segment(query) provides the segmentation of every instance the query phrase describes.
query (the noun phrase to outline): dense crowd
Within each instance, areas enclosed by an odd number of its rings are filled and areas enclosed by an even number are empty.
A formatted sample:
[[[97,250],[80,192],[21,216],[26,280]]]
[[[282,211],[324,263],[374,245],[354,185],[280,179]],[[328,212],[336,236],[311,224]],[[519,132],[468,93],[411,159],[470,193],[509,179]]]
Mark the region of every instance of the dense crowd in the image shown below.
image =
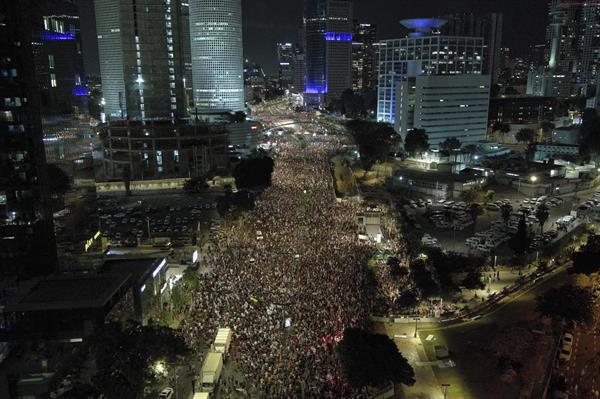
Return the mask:
[[[231,327],[235,334],[231,355],[242,372],[241,378],[227,379],[225,389],[230,392],[243,387],[250,397],[271,398],[342,398],[360,396],[348,387],[341,376],[339,363],[335,354],[335,345],[341,338],[344,327],[363,326],[371,309],[365,264],[373,254],[373,247],[357,241],[355,218],[359,206],[349,202],[336,202],[328,159],[340,146],[341,138],[319,137],[310,139],[309,145],[303,145],[291,137],[281,139],[276,148],[276,166],[273,175],[273,184],[258,200],[255,209],[240,220],[224,224],[215,236],[209,249],[212,273],[201,279],[200,288],[193,292],[189,315],[183,325],[184,334],[193,346],[212,341],[218,327]]]

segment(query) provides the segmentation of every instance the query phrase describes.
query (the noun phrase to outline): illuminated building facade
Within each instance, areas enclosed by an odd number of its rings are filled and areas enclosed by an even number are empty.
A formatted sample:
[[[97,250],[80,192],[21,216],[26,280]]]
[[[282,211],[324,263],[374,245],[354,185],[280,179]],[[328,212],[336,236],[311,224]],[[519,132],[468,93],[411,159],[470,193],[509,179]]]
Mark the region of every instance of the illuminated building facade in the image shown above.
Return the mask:
[[[378,121],[394,124],[396,116],[396,95],[398,83],[422,75],[453,75],[470,74],[481,75],[483,67],[483,38],[446,36],[438,34],[446,21],[441,19],[416,19],[402,21],[403,25],[412,31],[407,38],[382,41],[379,52],[378,102],[377,117]]]
[[[241,0],[190,0],[190,27],[193,81],[195,107],[203,111],[210,110],[222,110],[241,111],[245,110],[243,70],[242,15]]]
[[[290,89],[293,84],[294,78],[294,59],[295,61],[294,46],[290,43],[277,43],[278,67],[278,71],[279,87],[282,89]]]
[[[185,91],[188,84],[186,80],[185,45],[188,41],[189,29],[185,24],[188,5],[178,0],[146,0],[142,2],[134,0],[96,0],[95,4],[99,54],[105,114],[108,119],[120,119],[127,118],[136,120],[173,119],[186,115]]]
[[[15,276],[22,279],[51,273],[56,267],[57,261],[53,222],[47,189],[46,164],[42,133],[39,89],[35,78],[33,22],[37,11],[32,1],[0,1],[0,77],[0,281],[7,276]]]
[[[377,86],[377,48],[376,44],[377,38],[377,29],[376,25],[365,23],[354,22],[354,29],[352,45],[353,91],[359,91],[373,89]]]

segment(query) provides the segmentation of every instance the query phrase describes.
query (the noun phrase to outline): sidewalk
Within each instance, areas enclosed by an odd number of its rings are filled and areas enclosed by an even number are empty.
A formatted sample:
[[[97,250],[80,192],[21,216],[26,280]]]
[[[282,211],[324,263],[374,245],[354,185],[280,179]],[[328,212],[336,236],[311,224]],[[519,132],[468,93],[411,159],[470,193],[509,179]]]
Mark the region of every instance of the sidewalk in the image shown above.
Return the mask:
[[[393,337],[399,351],[408,361],[415,371],[415,376],[416,384],[410,387],[403,385],[397,386],[397,390],[401,391],[401,397],[407,399],[443,399],[443,394],[439,383],[432,368],[437,366],[427,358],[425,351],[421,342],[420,338],[413,338],[414,332],[414,325],[394,325],[386,323],[383,328],[388,336]]]

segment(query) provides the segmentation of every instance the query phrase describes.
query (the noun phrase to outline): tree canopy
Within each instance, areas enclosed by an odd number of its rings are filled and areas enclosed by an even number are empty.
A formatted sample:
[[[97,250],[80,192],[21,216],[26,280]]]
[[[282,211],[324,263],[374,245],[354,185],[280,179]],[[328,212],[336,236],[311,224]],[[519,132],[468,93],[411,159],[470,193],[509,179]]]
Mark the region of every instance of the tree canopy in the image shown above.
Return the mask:
[[[92,382],[109,399],[134,398],[141,398],[145,385],[156,377],[151,367],[156,361],[161,360],[168,362],[175,362],[178,357],[188,354],[189,350],[181,336],[171,329],[152,325],[144,326],[137,323],[130,323],[124,326],[117,323],[109,323],[104,325],[94,338],[93,344],[96,354],[97,373]]]
[[[405,139],[404,147],[406,152],[412,156],[426,151],[430,149],[429,142],[429,137],[424,129],[413,129],[409,131]]]
[[[515,135],[516,140],[522,143],[531,143],[534,141],[535,137],[535,132],[533,129],[527,128],[523,128],[518,131]]]
[[[352,89],[347,89],[342,92],[340,103],[340,112],[344,115],[349,118],[357,118],[364,117],[366,113],[365,105],[363,99],[360,95],[355,94]]]
[[[531,240],[527,227],[527,226],[524,214],[519,220],[517,232],[511,237],[508,243],[513,252],[518,256],[524,256],[528,251],[530,246]]]
[[[363,166],[368,169],[376,162],[385,162],[390,151],[391,146],[398,136],[392,126],[388,124],[364,121],[354,120],[347,123],[347,127],[351,133],[357,146],[358,146]]]
[[[540,225],[540,233],[543,234],[543,228],[545,223],[548,219],[550,214],[549,209],[545,204],[541,204],[536,210],[535,212],[535,216],[537,219]]]
[[[456,150],[461,148],[461,143],[458,139],[453,137],[449,137],[444,141],[440,144],[440,148],[442,151],[449,152]]]
[[[384,335],[370,333],[361,329],[349,328],[344,331],[344,336],[337,346],[336,351],[341,364],[343,374],[348,384],[354,388],[359,389],[369,386],[380,386],[389,382],[400,383],[410,386],[415,383],[415,374],[413,369],[398,350],[393,340]]]
[[[51,194],[60,195],[64,195],[67,191],[71,189],[71,183],[70,178],[66,172],[55,164],[46,164],[48,188]]]
[[[576,286],[567,284],[560,287],[550,289],[543,294],[537,297],[536,309],[541,315],[549,317],[557,318],[563,321],[570,321],[585,322],[590,320],[592,315],[592,296],[589,290]]]
[[[236,184],[238,188],[251,188],[261,186],[271,186],[271,179],[274,168],[274,162],[272,158],[266,154],[262,153],[259,153],[250,158],[244,159],[235,166],[233,174],[236,180]]]
[[[596,235],[589,235],[586,245],[582,246],[579,251],[573,252],[573,269],[575,273],[590,274],[600,271],[600,236]]]

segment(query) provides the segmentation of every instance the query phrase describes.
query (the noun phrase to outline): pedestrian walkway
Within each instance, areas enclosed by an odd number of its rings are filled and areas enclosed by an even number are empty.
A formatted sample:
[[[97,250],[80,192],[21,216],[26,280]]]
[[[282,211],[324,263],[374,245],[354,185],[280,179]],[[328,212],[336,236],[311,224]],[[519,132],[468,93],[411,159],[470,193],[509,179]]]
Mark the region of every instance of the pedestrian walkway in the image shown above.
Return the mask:
[[[433,367],[439,367],[438,361],[429,362],[420,338],[413,338],[414,334],[414,326],[404,324],[400,325],[396,324],[384,324],[385,332],[388,336],[393,337],[398,349],[407,360],[414,370],[416,383],[410,387],[404,385],[400,385],[401,397],[407,399],[443,399],[443,394],[439,383],[433,371]]]

